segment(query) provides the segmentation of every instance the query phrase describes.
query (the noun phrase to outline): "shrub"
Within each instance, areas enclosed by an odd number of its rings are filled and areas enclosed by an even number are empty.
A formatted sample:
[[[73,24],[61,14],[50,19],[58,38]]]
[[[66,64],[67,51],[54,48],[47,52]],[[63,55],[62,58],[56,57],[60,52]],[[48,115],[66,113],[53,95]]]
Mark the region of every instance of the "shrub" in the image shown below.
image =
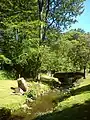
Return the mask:
[[[34,90],[30,90],[27,94],[28,99],[29,98],[36,99],[36,94]]]
[[[13,74],[3,70],[0,70],[0,80],[9,80],[12,79],[10,80],[14,79],[14,75]]]

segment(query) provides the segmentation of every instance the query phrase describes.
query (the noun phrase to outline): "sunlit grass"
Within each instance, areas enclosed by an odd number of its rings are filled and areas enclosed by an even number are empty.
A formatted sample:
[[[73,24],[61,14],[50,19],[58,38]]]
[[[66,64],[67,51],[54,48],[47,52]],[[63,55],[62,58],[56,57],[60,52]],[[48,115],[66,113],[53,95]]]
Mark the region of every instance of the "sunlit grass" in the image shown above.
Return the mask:
[[[57,107],[55,108],[58,110],[63,110],[63,109],[71,107],[75,104],[82,104],[86,101],[90,100],[90,85],[89,87],[90,83],[90,77],[89,75],[86,79],[80,80],[82,81],[78,87],[77,85],[74,89],[73,87],[73,91],[71,91],[71,96],[63,101],[58,103]]]
[[[86,79],[81,79],[80,85],[77,86],[72,89],[70,93],[70,96],[69,96],[61,101],[60,103],[58,100],[58,103],[54,110],[54,112],[53,112],[49,114],[49,113],[44,116],[41,117],[42,120],[42,117],[46,120],[57,120],[61,119],[62,120],[67,120],[65,119],[70,120],[70,119],[73,120],[83,120],[83,118],[87,118],[88,114],[89,116],[90,104],[90,75],[88,75]],[[0,107],[5,107],[3,106],[13,109],[17,109],[25,102],[26,98],[26,96],[14,95],[10,94],[12,93],[12,89],[11,91],[10,87],[17,87],[17,81],[15,80],[0,80]],[[35,90],[38,96],[39,94],[44,92],[50,90],[50,87],[48,85],[44,84],[41,83],[43,82],[33,82],[33,81],[28,83],[30,88],[28,89],[32,89],[34,92]]]
[[[23,95],[18,95],[11,93],[14,91],[9,88],[13,87],[17,87],[17,81],[15,80],[0,80],[0,107],[7,107],[13,109],[19,109],[17,108],[21,107],[22,104],[25,103],[26,99],[26,93],[23,97]],[[31,81],[33,82],[27,82],[28,86],[29,86],[29,90],[33,90],[37,96],[38,96],[44,93],[49,91],[50,89],[51,88],[47,85],[45,85],[40,82],[41,83],[37,82]]]
[[[25,102],[25,96],[15,95],[12,94],[12,89],[11,91],[10,87],[17,87],[17,83],[16,80],[0,80],[0,107],[5,107],[18,109],[16,108],[21,107],[19,106]]]

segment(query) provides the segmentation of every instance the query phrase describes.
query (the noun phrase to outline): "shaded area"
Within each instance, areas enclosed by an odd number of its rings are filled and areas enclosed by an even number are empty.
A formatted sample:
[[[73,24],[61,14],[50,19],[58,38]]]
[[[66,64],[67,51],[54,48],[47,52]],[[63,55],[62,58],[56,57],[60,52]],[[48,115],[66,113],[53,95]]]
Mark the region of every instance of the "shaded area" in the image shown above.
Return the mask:
[[[67,78],[73,78],[71,77],[75,78],[80,77],[85,77],[85,73],[79,72],[58,72],[54,74],[54,78],[55,77],[59,79],[63,79],[64,77],[64,79]]]
[[[90,100],[87,101],[83,104],[79,104],[81,105],[77,104],[74,105],[70,108],[68,108],[61,111],[50,113],[40,116],[39,116],[36,118],[32,120],[90,120]]]
[[[58,78],[58,79],[62,84],[63,85],[71,85],[72,84],[79,79],[81,79],[83,76],[85,79],[85,73],[79,72],[58,72],[54,74],[53,77]]]
[[[63,92],[60,92],[60,97],[59,97],[53,102],[57,103],[62,101],[70,97],[70,96],[74,96],[80,94],[84,93],[82,92],[90,91],[90,85],[85,85],[87,86],[83,86],[74,90],[74,89],[69,90],[71,91],[67,90],[66,92],[63,88]]]
[[[11,110],[7,108],[3,107],[1,107],[0,110],[0,120],[7,120],[7,117],[8,119],[11,115]]]
[[[5,120],[24,120],[24,117],[15,115],[15,116],[10,117],[12,118],[10,118]]]
[[[42,76],[41,81],[43,84],[47,84],[51,89],[56,88],[60,88],[61,85],[59,81],[55,81],[52,76],[52,78],[44,77],[43,77]]]
[[[74,96],[82,93],[86,91],[90,91],[90,85],[85,85],[87,86],[83,86],[79,88],[78,88],[75,90],[71,90],[71,92],[70,92],[72,96]]]
[[[70,97],[72,95],[69,93],[65,93],[61,92],[60,96],[56,99],[53,101],[57,106],[58,101],[59,102],[61,102]]]

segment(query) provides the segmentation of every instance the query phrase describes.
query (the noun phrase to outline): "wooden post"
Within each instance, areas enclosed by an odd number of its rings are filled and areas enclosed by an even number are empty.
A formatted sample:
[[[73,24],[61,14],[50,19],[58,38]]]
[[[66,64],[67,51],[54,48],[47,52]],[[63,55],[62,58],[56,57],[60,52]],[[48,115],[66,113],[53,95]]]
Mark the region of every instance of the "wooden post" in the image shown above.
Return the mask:
[[[86,66],[84,66],[84,79],[86,79]]]

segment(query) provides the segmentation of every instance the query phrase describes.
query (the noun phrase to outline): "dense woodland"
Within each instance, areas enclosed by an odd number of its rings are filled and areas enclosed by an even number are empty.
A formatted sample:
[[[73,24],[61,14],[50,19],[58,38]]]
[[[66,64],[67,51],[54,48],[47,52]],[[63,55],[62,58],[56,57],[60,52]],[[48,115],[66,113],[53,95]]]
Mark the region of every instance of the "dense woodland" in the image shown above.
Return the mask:
[[[11,73],[17,77],[20,75],[26,78],[32,77],[35,78],[38,74],[39,72],[43,71],[79,71],[83,70],[84,65],[85,66],[89,69],[90,67],[90,33],[85,33],[85,31],[79,28],[80,29],[71,30],[67,32],[64,32],[64,30],[69,28],[73,23],[77,22],[76,17],[84,12],[84,8],[83,4],[84,0],[1,0],[0,3],[0,36],[0,68],[1,70],[5,70]]]

